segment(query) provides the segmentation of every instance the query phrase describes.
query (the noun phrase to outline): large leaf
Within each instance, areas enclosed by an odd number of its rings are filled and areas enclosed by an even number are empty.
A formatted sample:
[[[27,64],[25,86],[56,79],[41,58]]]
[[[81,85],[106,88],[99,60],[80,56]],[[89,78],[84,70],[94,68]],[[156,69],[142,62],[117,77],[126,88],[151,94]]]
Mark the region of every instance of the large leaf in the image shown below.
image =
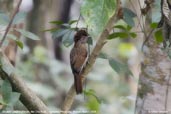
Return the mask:
[[[132,73],[128,67],[128,66],[120,62],[115,60],[116,59],[109,59],[109,63],[113,70],[114,70],[119,74],[125,74],[132,75]]]
[[[96,37],[101,33],[109,18],[111,17],[115,10],[116,1],[114,0],[84,0],[82,5],[81,8],[81,13],[88,27],[89,33],[92,37]]]
[[[38,36],[28,31],[21,29],[16,29],[17,31],[21,33],[21,34],[27,38],[34,40],[40,40]]]

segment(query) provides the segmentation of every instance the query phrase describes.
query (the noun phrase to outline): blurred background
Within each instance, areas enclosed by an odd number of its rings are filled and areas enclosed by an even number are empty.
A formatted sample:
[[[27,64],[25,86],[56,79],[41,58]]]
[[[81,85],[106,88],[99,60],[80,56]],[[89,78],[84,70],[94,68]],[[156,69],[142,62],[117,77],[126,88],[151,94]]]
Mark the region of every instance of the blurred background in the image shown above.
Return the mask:
[[[81,8],[84,3],[84,0],[23,0],[20,8],[20,12],[24,12],[25,16],[22,22],[15,25],[16,28],[25,29],[39,36],[40,40],[36,41],[23,37],[22,36],[20,40],[24,43],[23,49],[10,48],[8,44],[6,51],[8,56],[15,66],[16,67],[16,71],[24,80],[29,87],[43,100],[50,110],[59,110],[62,105],[67,92],[70,88],[73,83],[73,76],[70,68],[69,59],[69,54],[72,46],[66,47],[62,44],[61,38],[52,38],[52,34],[48,31],[44,31],[58,26],[50,23],[51,21],[60,20],[66,23],[72,20],[78,20],[80,14]],[[141,57],[140,53],[142,42],[142,35],[140,27],[138,26],[139,22],[134,22],[137,23],[134,29],[137,33],[137,39],[119,39],[111,40],[106,43],[102,51],[111,58],[115,58],[117,60],[122,61],[123,64],[128,65],[132,72],[133,76],[125,73],[119,74],[113,70],[106,59],[98,58],[91,72],[89,73],[84,86],[84,89],[88,91],[90,90],[93,91],[94,95],[77,95],[71,110],[93,110],[97,111],[97,114],[133,114],[135,105],[136,93],[137,89],[138,77],[140,70],[140,65]],[[0,10],[10,15],[11,15],[18,1],[19,0],[0,0]],[[140,17],[139,4],[137,0],[123,0],[121,4],[125,7],[130,8]],[[85,19],[81,16],[78,25],[79,28],[86,27]],[[21,110],[26,108],[18,101],[15,106],[15,108]],[[92,37],[94,42],[91,50],[95,44],[97,37]],[[124,23],[122,20],[117,23]],[[16,46],[14,43],[14,45],[10,44],[10,46]],[[21,34],[14,33],[19,36]],[[97,36],[101,33],[97,33],[96,36]],[[89,28],[90,32],[91,32],[91,27]]]

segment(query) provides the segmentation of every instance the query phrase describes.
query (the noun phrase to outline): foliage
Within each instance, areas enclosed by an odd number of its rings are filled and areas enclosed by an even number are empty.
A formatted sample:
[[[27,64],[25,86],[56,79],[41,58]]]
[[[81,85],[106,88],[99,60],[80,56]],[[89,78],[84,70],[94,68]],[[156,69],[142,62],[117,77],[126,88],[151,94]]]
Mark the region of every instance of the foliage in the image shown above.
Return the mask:
[[[65,44],[63,45],[67,47],[73,44],[73,40],[75,32],[76,32],[77,28],[74,28],[70,26],[78,21],[77,20],[73,20],[68,23],[64,23],[61,21],[53,21],[49,23],[51,23],[59,26],[63,28],[62,29],[56,28],[51,29],[47,30],[44,31],[51,31],[52,33],[52,38],[58,38],[62,37],[62,43]]]
[[[114,26],[114,28],[119,30],[119,32],[115,32],[109,35],[108,38],[108,39],[121,38],[135,38],[137,36],[135,32],[131,32],[132,27],[128,25],[127,26],[121,25],[118,25]]]
[[[33,40],[39,40],[39,37],[36,35],[28,31],[21,29],[16,29],[12,27],[11,26],[10,31],[18,31],[21,35],[21,36],[32,39]],[[20,39],[15,36],[14,34],[10,33],[8,34],[7,35],[7,39],[6,39],[4,44],[2,45],[4,46],[8,45],[8,40],[10,39],[15,41],[18,46],[22,49],[23,49],[23,45],[24,46]],[[15,15],[12,25],[15,25],[23,22],[26,16],[26,13],[22,12],[19,12]],[[6,13],[0,12],[0,25],[5,27],[9,24],[10,20],[9,14],[8,16]],[[2,39],[3,35],[1,33],[0,35],[0,39]]]
[[[153,32],[154,31],[153,35],[154,34],[155,41],[158,43],[162,43],[164,40],[162,30],[161,28],[158,28],[158,23],[154,22],[155,23],[151,23],[150,26]]]
[[[133,19],[137,16],[136,14],[129,9],[127,8],[123,8],[123,19],[128,25],[132,27],[135,26],[135,23]]]
[[[90,89],[91,90],[85,90],[84,93],[87,97],[88,100],[87,101],[86,105],[90,111],[91,110],[98,112],[100,107],[101,100],[97,97],[94,90]]]
[[[54,28],[46,30],[44,31],[51,31],[52,35],[52,38],[62,38],[62,42],[64,45],[64,46],[68,47],[72,45],[74,41],[73,38],[74,40],[74,36],[77,31],[78,30],[80,29],[76,27],[72,27],[72,26],[74,23],[78,23],[79,20],[72,20],[67,23],[63,23],[62,21],[55,21],[49,22],[56,25],[60,27],[56,28]],[[92,45],[93,43],[93,41],[91,37],[89,37],[88,42],[89,45]]]
[[[5,14],[7,13],[1,12],[0,13],[0,25],[5,26],[7,26],[10,21],[10,19],[9,15]],[[26,17],[26,13],[22,12],[18,12],[20,13],[17,13],[15,17],[14,16],[13,25],[18,24],[24,21],[25,17]]]
[[[128,66],[112,58],[108,57],[105,53],[101,53],[99,56],[99,58],[106,59],[108,59],[109,64],[112,68],[113,70],[117,72],[117,73],[121,75],[125,74],[132,75],[132,73],[129,69]]]
[[[13,92],[12,93],[12,89],[10,84],[8,80],[4,80],[1,86],[0,91],[2,95],[2,99],[0,99],[0,104],[4,105],[3,106],[3,110],[9,109],[8,110],[13,108],[13,107],[18,100],[19,100],[20,94],[21,93]]]
[[[70,83],[66,86],[67,81],[65,75],[69,74],[68,67],[62,65],[55,60],[48,60],[46,49],[37,46],[33,52],[29,60],[21,63],[20,67],[17,66],[21,72],[27,76],[25,77],[30,84],[32,88],[34,87],[35,91],[40,90],[42,91],[36,92],[40,95],[47,101],[53,102],[54,104],[51,103],[51,105],[55,105],[54,100],[59,93],[55,93],[56,89],[49,88],[49,83],[38,84],[35,86],[36,78],[43,78],[38,75],[43,75],[45,80],[50,78],[58,84],[58,88],[67,90],[67,87]],[[92,44],[95,39],[103,30],[107,22],[110,17],[114,12],[116,5],[115,0],[84,0],[81,9],[81,14],[87,26],[88,33],[94,38],[89,38],[88,44]],[[112,42],[112,40],[117,38],[123,40],[130,38],[136,38],[137,35],[138,34],[131,29],[135,26],[134,17],[135,19],[136,15],[132,10],[123,7],[123,20],[127,23],[123,24],[118,24],[113,27],[114,31],[108,36],[108,42]],[[79,20],[72,20],[67,23],[60,21],[53,21],[49,23],[56,25],[58,28],[54,28],[44,31],[50,31],[52,34],[52,38],[56,39],[61,39],[62,43],[67,47],[72,46],[73,42],[74,35],[77,30],[80,29],[77,25]],[[122,78],[126,77],[114,77],[112,73],[105,74],[105,78],[102,73],[103,78],[102,82],[98,85],[101,85],[107,82],[106,86],[110,89],[110,95],[117,94],[121,96],[129,93],[128,88],[130,87],[125,82],[121,82]],[[99,58],[105,59],[107,64],[117,73],[120,75],[132,75],[132,74],[127,64],[125,64],[120,58],[115,59],[104,53],[99,54]],[[83,91],[88,98],[86,101],[86,107],[91,110],[95,110],[100,111],[101,105],[104,105],[98,97],[104,92],[102,91],[100,95],[94,91],[90,89],[90,90]],[[2,105],[6,106],[11,103],[14,105],[16,101],[10,101],[10,93],[15,96],[14,100],[18,100],[19,94],[12,92],[9,83],[4,81],[1,88],[6,88],[1,90],[4,94],[8,94],[9,96],[8,98],[3,97],[0,101]],[[30,39],[35,40],[39,40],[38,36],[34,34],[24,30],[20,29],[15,29],[11,28],[10,32],[14,30],[19,32],[23,36]],[[161,30],[157,28],[157,23],[152,23],[151,28],[155,30],[154,32],[154,36],[157,42],[159,43],[163,41]],[[9,33],[7,36],[7,40],[4,43],[8,44],[8,40],[10,39],[14,40],[19,47],[23,50],[24,44],[14,35]],[[9,16],[1,11],[0,16],[0,25],[7,26],[10,20]],[[19,12],[14,19],[13,25],[20,23],[25,19],[25,13]],[[14,70],[7,68],[2,63],[2,67],[4,71],[12,72]],[[103,67],[103,72],[106,72],[105,65],[101,66],[97,66],[97,69]],[[118,107],[121,106],[120,99],[116,99]],[[127,51],[126,48],[130,48],[130,45],[126,45],[122,50]],[[117,54],[116,50],[112,48],[108,48],[108,50],[112,50]],[[93,77],[95,71],[92,71]],[[112,75],[112,78],[111,78],[107,75]],[[43,93],[44,91],[48,91],[48,93]],[[107,83],[111,81],[111,85]],[[96,79],[96,84],[99,81]],[[52,63],[56,65],[57,66],[53,66]],[[113,80],[117,78],[117,81]],[[75,24],[77,26],[72,26]],[[53,74],[52,78],[50,76]],[[112,89],[116,88],[117,90]],[[124,111],[127,112],[127,110]]]
[[[108,20],[112,15],[114,13],[116,2],[115,0],[86,0],[84,1],[83,2],[83,3],[81,7],[81,13],[84,19],[84,20],[88,27],[88,31],[92,37],[97,37],[102,31]]]
[[[163,37],[162,30],[160,29],[158,30],[156,30],[154,34],[155,38],[155,39],[158,43],[162,43],[164,39]]]

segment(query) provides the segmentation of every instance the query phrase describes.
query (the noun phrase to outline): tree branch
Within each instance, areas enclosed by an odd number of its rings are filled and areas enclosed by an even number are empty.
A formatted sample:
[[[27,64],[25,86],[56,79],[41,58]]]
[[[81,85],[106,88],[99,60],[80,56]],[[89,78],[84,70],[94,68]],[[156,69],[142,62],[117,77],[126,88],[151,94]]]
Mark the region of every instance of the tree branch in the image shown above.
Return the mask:
[[[115,13],[109,20],[100,36],[98,39],[98,40],[95,47],[94,48],[88,60],[89,62],[83,70],[82,74],[81,75],[85,78],[90,71],[91,71],[92,67],[94,64],[96,59],[105,43],[106,43],[106,40],[109,35],[109,34],[113,27],[113,25],[118,19],[118,13],[121,7],[120,6],[120,0],[115,0],[117,1],[116,8],[117,6]],[[70,89],[69,92],[68,92],[63,104],[61,109],[62,111],[62,113],[60,114],[66,114],[68,110],[70,110],[72,103],[73,105],[74,98],[76,94],[74,86],[74,84],[73,84]]]
[[[21,4],[22,0],[20,0],[17,5],[16,9],[15,10],[9,23],[6,29],[2,39],[0,43],[0,47],[2,47],[2,45],[5,40],[8,33],[13,22],[14,18],[18,11]]]
[[[30,112],[33,111],[34,111],[35,114],[50,114],[47,107],[46,106],[35,94],[31,89],[27,87],[27,86],[21,78],[14,73],[12,69],[14,69],[14,68],[3,52],[0,49],[0,63],[1,61],[0,70],[0,76],[3,78],[7,78],[11,84],[11,85],[13,89],[13,91],[15,91],[21,94],[20,99],[20,100]],[[9,71],[7,73],[6,69],[7,70]],[[6,70],[4,70],[5,68]]]

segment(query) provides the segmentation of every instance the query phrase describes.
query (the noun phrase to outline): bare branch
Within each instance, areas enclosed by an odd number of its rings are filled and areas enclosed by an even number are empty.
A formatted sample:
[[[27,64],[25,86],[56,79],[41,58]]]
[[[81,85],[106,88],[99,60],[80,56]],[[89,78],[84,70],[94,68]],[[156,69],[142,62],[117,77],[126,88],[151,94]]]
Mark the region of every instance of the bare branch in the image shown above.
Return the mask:
[[[106,26],[98,39],[98,40],[95,47],[94,48],[88,60],[89,62],[90,63],[86,65],[85,69],[83,69],[82,76],[85,78],[92,68],[92,67],[94,64],[96,59],[105,43],[106,43],[106,40],[109,35],[109,33],[112,29],[113,28],[113,24],[118,20],[118,11],[119,11],[121,7],[120,6],[120,0],[117,0],[117,5],[116,5],[117,7],[115,13],[109,20]],[[69,110],[70,110],[72,103],[73,105],[74,98],[76,94],[74,87],[74,85],[72,85],[68,93],[67,94],[67,95],[61,109],[62,111],[62,113],[60,114],[64,114]]]

